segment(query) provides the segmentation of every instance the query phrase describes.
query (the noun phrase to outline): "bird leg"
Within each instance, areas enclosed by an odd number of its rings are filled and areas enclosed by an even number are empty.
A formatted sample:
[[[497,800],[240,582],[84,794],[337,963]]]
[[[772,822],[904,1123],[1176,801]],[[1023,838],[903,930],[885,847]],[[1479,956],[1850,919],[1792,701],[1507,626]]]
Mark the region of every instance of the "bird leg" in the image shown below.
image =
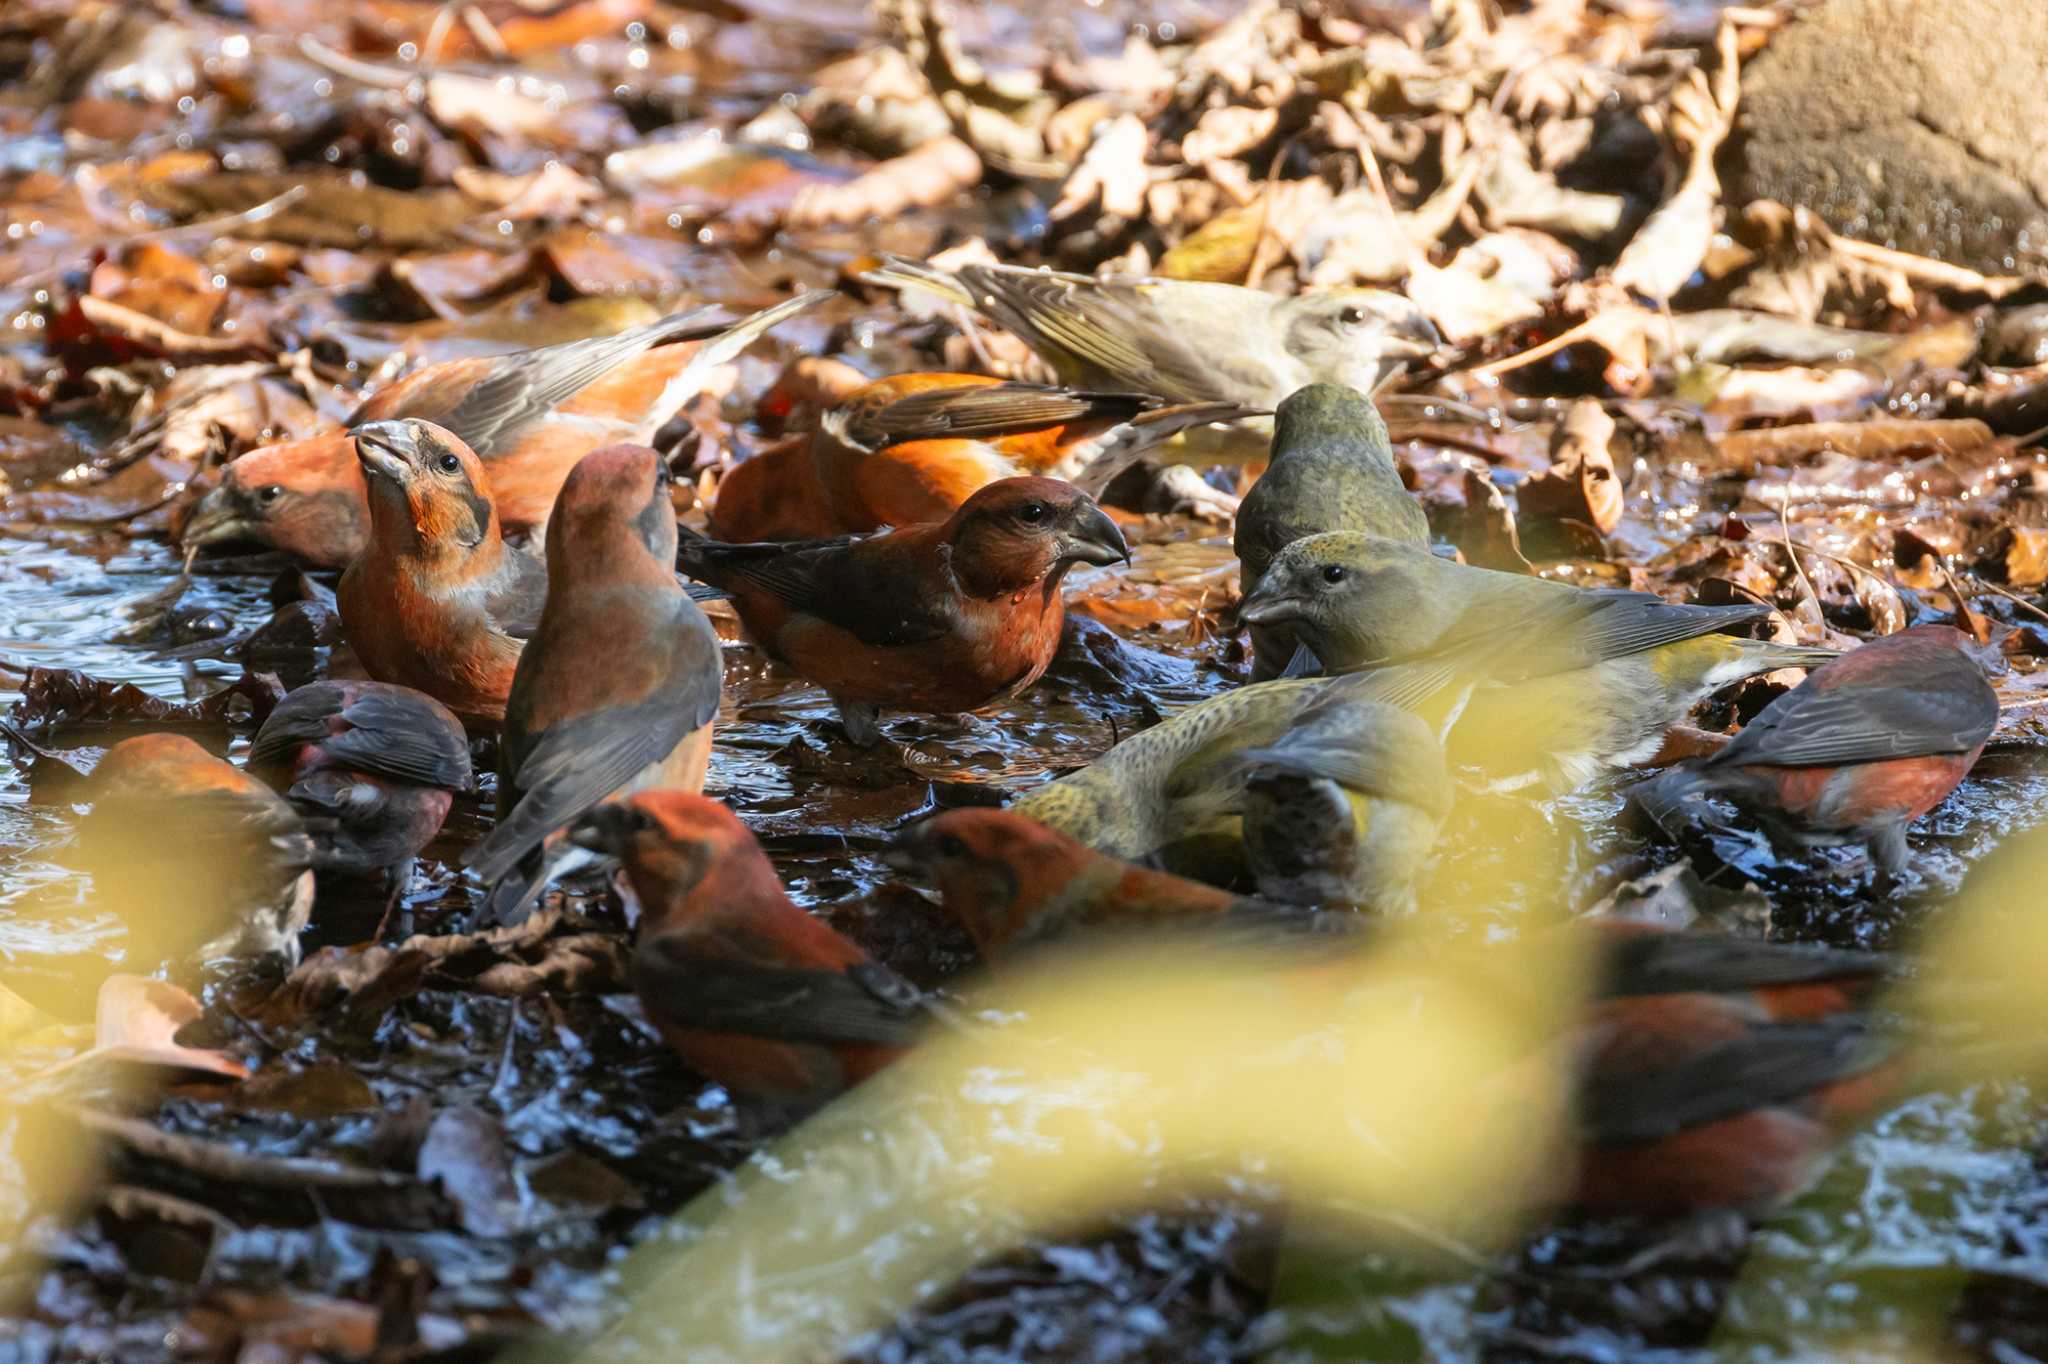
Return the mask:
[[[887,741],[878,725],[878,709],[873,706],[840,698],[835,696],[833,700],[838,712],[841,724],[849,740],[858,747],[873,748]]]
[[[1900,821],[1882,827],[1867,839],[1866,849],[1874,870],[1873,883],[1875,888],[1888,894],[1914,880],[1904,822]]]
[[[403,893],[409,886],[416,860],[409,858],[384,869],[389,888],[382,914],[369,939],[371,944],[381,943],[388,925],[401,900]]]

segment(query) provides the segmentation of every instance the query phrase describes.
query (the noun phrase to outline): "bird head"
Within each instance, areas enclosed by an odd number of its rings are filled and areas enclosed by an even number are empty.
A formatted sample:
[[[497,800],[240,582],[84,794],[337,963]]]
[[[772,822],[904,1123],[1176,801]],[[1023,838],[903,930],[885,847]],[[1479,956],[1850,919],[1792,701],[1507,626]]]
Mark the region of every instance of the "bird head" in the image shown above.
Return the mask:
[[[1334,532],[1297,539],[1276,556],[1239,604],[1239,620],[1250,625],[1287,625],[1328,666],[1344,668],[1375,660],[1409,657],[1424,652],[1441,632],[1439,574],[1446,567],[1424,548],[1347,532]]]
[[[1086,850],[1043,824],[1006,810],[963,807],[918,821],[901,831],[882,858],[892,868],[929,879],[939,889],[945,911],[965,928],[985,955],[1019,937],[1048,928],[1064,889],[1072,887],[1087,858]]]
[[[637,896],[651,915],[671,916],[686,899],[729,866],[758,861],[772,882],[775,876],[753,836],[726,805],[701,795],[673,790],[654,790],[592,808],[569,827],[568,838],[575,845],[613,857],[625,868]]]
[[[1130,550],[1115,522],[1078,488],[1057,479],[1011,477],[980,488],[953,514],[947,539],[953,551],[953,569],[969,592],[977,596],[995,596],[1059,578],[1075,563],[1102,565],[1130,561]]]
[[[366,422],[350,432],[369,495],[373,535],[381,539],[395,537],[404,547],[431,556],[469,553],[497,540],[499,533],[487,475],[477,455],[459,438],[439,425],[413,418]]]
[[[1351,288],[1302,295],[1277,305],[1286,350],[1313,377],[1372,393],[1398,374],[1409,362],[1431,356],[1441,344],[1441,336],[1420,308],[1404,296],[1384,290]]]
[[[673,480],[665,460],[654,450],[644,445],[620,444],[593,451],[577,463],[563,484],[549,522],[547,553],[550,578],[560,580],[590,565],[614,573],[630,563],[649,570],[663,582],[672,582],[678,532],[671,492]]]
[[[1271,459],[1275,461],[1297,454],[1326,452],[1367,455],[1392,466],[1392,452],[1387,429],[1375,406],[1365,394],[1342,384],[1322,382],[1305,385],[1284,399],[1276,409]]]
[[[360,553],[370,535],[363,480],[346,435],[331,434],[259,448],[227,464],[219,484],[199,501],[181,529],[181,540],[186,547],[248,542],[278,549],[319,568],[343,568]]]

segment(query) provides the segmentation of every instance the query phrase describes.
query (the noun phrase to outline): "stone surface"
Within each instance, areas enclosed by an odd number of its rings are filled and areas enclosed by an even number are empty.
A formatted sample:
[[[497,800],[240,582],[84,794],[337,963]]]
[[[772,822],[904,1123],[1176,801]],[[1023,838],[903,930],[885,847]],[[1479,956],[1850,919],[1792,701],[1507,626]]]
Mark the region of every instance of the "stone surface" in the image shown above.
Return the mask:
[[[1745,69],[1738,132],[1731,145],[1729,185],[1738,199],[1763,198],[1807,205],[1845,234],[1989,271],[2048,273],[2048,22],[2044,0],[1829,0],[1781,32]]]

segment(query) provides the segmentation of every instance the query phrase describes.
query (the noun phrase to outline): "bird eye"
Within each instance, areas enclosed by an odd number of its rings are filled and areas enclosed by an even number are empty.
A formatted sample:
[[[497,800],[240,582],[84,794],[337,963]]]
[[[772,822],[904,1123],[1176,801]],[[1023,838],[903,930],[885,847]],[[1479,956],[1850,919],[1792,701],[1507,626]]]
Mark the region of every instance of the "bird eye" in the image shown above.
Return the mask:
[[[1333,585],[1344,581],[1347,576],[1347,570],[1344,566],[1336,564],[1324,565],[1321,571],[1321,576],[1325,582]]]
[[[1036,524],[1044,521],[1049,513],[1049,508],[1043,503],[1034,501],[1022,505],[1017,512],[1019,519],[1029,524]]]
[[[444,451],[436,461],[436,465],[442,472],[452,474],[460,472],[461,466],[459,458],[450,451]]]
[[[636,833],[650,831],[655,827],[655,819],[649,811],[643,809],[630,807],[626,823],[629,830]]]
[[[940,855],[947,857],[957,857],[965,855],[967,851],[964,841],[956,835],[948,833],[940,836],[936,845]]]
[[[1340,310],[1338,315],[1341,323],[1348,326],[1354,326],[1363,323],[1367,317],[1367,312],[1363,307],[1356,305],[1349,305]]]
[[[283,494],[285,489],[280,485],[268,485],[261,488],[257,495],[260,502],[266,505],[276,502]]]

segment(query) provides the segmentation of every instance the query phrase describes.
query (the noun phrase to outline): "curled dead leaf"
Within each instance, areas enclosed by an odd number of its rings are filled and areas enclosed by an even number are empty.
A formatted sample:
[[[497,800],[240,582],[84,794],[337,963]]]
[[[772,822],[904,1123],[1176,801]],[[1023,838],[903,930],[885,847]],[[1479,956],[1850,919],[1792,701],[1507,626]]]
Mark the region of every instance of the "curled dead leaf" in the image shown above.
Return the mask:
[[[1552,435],[1553,466],[1525,482],[1517,493],[1517,506],[1523,517],[1589,525],[1605,537],[1619,526],[1624,511],[1624,489],[1616,467],[1613,448],[1617,425],[1599,402],[1584,398],[1572,404]]]

